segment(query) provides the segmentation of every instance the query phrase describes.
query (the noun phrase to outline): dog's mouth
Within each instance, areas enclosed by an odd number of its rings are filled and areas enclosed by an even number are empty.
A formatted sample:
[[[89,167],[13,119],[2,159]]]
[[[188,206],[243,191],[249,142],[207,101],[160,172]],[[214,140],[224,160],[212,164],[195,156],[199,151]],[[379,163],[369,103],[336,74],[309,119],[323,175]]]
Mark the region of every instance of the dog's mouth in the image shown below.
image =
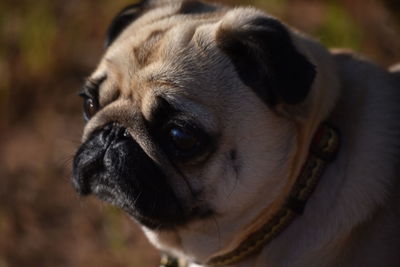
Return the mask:
[[[141,224],[151,229],[158,229],[162,230],[177,227],[185,223],[186,219],[186,216],[182,208],[176,200],[171,198],[167,201],[164,199],[157,200],[162,196],[155,195],[148,191],[144,193],[143,191],[133,195],[129,195],[118,188],[105,185],[98,184],[93,187],[92,194],[99,198],[101,200],[112,205],[120,208]],[[150,199],[151,195],[153,199]]]
[[[155,164],[132,137],[126,135],[123,127],[111,124],[93,133],[89,139],[79,149],[74,158],[73,171],[73,184],[79,194],[84,195],[92,194],[104,201],[120,208],[126,212],[141,224],[151,229],[171,229],[185,224],[194,219],[208,216],[212,213],[207,208],[199,208],[195,205],[188,205],[187,201],[180,200],[172,189],[160,167]]]
[[[131,203],[131,201],[128,201],[129,197],[122,195],[124,194],[118,191],[108,187],[100,185],[97,185],[93,190],[93,194],[97,196],[101,200],[114,206],[121,208],[125,212],[132,217],[141,224],[151,229],[159,229],[172,228],[180,224],[176,222],[172,223],[168,221],[163,220],[154,216],[143,215],[135,206],[135,203]]]

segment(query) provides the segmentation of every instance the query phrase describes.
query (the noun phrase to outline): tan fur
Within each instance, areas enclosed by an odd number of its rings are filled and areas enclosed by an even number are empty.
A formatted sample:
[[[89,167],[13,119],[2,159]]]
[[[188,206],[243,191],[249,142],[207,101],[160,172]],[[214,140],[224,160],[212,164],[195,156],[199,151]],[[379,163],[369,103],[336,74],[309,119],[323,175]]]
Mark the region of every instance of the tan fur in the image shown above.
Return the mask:
[[[159,163],[169,175],[169,181],[180,197],[198,205],[206,202],[218,212],[212,219],[200,220],[173,231],[159,232],[143,228],[152,243],[160,249],[196,262],[204,262],[211,257],[233,248],[250,233],[268,220],[281,205],[296,179],[305,160],[312,137],[319,124],[326,119],[330,121],[341,131],[343,143],[338,158],[326,171],[310,200],[303,215],[297,219],[280,235],[257,254],[233,266],[253,267],[371,266],[400,267],[400,231],[396,227],[400,221],[398,181],[400,92],[394,75],[370,63],[342,53],[331,53],[316,42],[294,30],[290,30],[292,40],[298,50],[317,66],[317,75],[310,94],[304,102],[294,106],[282,105],[272,111],[248,88],[242,83],[228,57],[219,50],[215,42],[218,31],[246,26],[253,17],[269,15],[252,8],[221,9],[215,13],[190,16],[176,14],[183,7],[180,1],[163,1],[128,27],[108,49],[92,78],[107,75],[107,79],[100,89],[100,101],[102,108],[85,128],[84,140],[96,129],[111,121],[116,121],[124,125],[153,160]],[[143,119],[150,119],[157,96],[163,96],[177,107],[193,115],[210,131],[219,133],[222,141],[218,149],[206,165],[199,168],[182,166],[192,189],[205,191],[205,199],[193,200],[187,187],[167,165],[154,148],[136,129]],[[236,147],[241,170],[238,178],[234,169],[226,164],[230,147]]]

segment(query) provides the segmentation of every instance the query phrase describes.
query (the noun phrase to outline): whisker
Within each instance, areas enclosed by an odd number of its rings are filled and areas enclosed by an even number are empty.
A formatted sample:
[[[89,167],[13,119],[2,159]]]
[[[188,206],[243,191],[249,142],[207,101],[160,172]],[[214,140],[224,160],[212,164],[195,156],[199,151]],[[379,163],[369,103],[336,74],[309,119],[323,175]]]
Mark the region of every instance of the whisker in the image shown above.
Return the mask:
[[[235,178],[235,183],[231,191],[227,196],[228,200],[230,198],[234,191],[235,191],[239,181],[237,173],[235,172],[236,173]]]
[[[191,194],[193,198],[196,198],[196,195],[190,184],[188,179],[184,173],[173,163],[171,161],[171,164],[173,167],[183,179]]]
[[[213,216],[212,214],[212,217],[216,227],[218,239],[218,245],[220,249],[222,245],[221,244],[221,240],[220,227],[218,223],[217,219],[214,214]]]

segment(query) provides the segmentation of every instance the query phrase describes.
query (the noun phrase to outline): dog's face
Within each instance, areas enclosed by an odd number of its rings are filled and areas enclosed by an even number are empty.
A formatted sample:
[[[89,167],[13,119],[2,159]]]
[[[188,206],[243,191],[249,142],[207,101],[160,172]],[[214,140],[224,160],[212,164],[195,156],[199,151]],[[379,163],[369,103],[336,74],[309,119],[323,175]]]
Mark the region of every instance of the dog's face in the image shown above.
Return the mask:
[[[251,222],[259,212],[273,202],[284,189],[294,164],[293,160],[299,148],[299,126],[304,118],[322,110],[313,110],[310,93],[316,78],[316,67],[294,44],[293,37],[281,23],[254,9],[228,9],[191,1],[168,3],[154,1],[131,6],[120,13],[110,27],[106,53],[82,91],[86,124],[82,144],[74,159],[73,182],[79,193],[84,195],[92,193],[104,200],[122,208],[150,231],[175,231],[215,220],[229,220],[239,228]]]

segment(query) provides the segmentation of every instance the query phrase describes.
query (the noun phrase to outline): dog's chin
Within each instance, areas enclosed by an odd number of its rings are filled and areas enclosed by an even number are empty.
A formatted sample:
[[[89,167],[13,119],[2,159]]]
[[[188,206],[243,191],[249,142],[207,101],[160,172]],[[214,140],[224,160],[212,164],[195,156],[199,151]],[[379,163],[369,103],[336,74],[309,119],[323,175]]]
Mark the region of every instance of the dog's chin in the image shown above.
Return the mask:
[[[167,203],[163,203],[163,206],[157,207],[148,207],[148,205],[141,204],[137,197],[130,197],[126,195],[118,190],[102,185],[96,185],[92,193],[101,200],[114,206],[120,208],[141,225],[153,230],[160,229],[170,229],[185,224],[186,218],[178,205],[170,201]],[[161,212],[157,212],[157,208],[163,211]],[[168,214],[166,214],[165,210],[169,210]]]
[[[119,190],[106,186],[97,184],[99,185],[94,186],[92,193],[101,200],[114,206],[120,208],[141,225],[153,231],[164,231],[173,230],[177,228],[182,227],[193,221],[207,218],[213,214],[212,210],[205,208],[193,208],[189,210],[183,210],[177,199],[171,199],[166,202],[164,198],[162,205],[155,206],[153,201],[153,206],[150,208],[151,202],[146,202],[140,201],[138,197],[129,196]]]
[[[145,215],[145,212],[141,211],[134,206],[128,205],[121,201],[116,197],[112,195],[111,191],[107,190],[101,189],[96,195],[99,199],[105,202],[122,209],[126,213],[137,222],[141,225],[149,229],[154,230],[159,230],[157,229],[164,230],[173,229],[183,224],[182,218],[177,217],[176,221],[167,220],[162,218],[157,218],[153,215]]]

